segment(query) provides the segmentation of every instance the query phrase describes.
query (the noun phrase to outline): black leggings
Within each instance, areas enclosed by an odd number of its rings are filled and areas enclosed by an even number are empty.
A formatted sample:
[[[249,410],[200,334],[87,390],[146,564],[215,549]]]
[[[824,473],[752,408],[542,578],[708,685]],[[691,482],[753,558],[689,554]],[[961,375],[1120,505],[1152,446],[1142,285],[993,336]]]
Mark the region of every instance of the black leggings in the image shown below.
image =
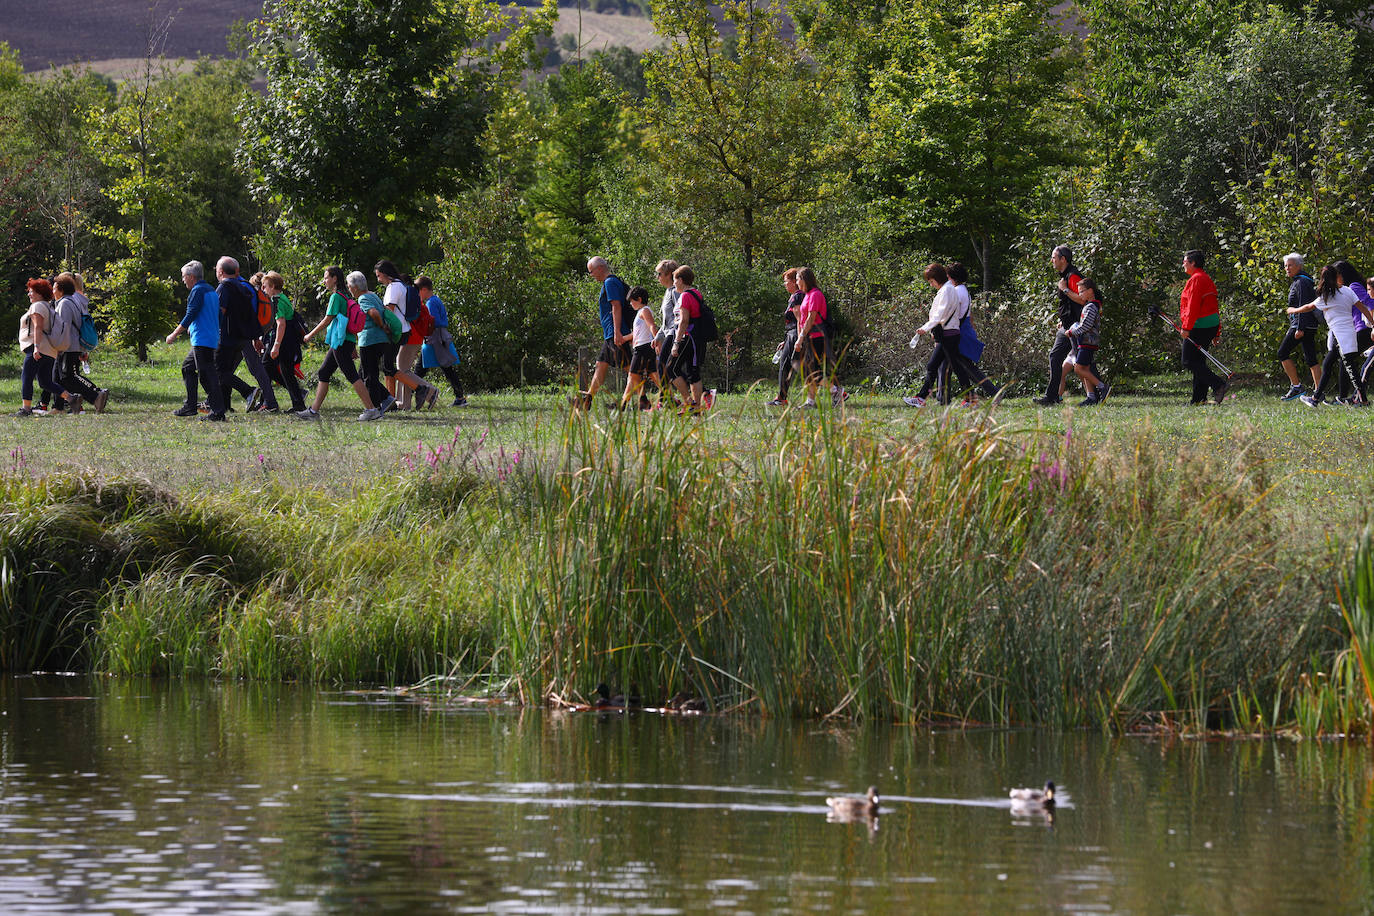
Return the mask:
[[[1370,348],[1371,344],[1374,340],[1374,336],[1368,328],[1357,329],[1356,336],[1357,350],[1361,353]],[[1339,397],[1349,397],[1354,390],[1351,377],[1348,372],[1342,372],[1337,376]],[[1322,366],[1322,376],[1324,377],[1328,371],[1332,371],[1338,358],[1338,348],[1332,346],[1328,350]],[[1363,371],[1355,377],[1364,382]]]
[[[1339,344],[1333,341],[1333,345],[1329,348],[1326,361],[1314,391],[1314,400],[1321,400],[1324,392],[1336,371],[1334,366],[1338,360],[1344,364],[1345,374],[1355,381],[1355,386],[1361,400],[1365,398],[1365,384],[1361,374],[1362,370],[1359,351],[1345,353],[1340,350]]]
[[[360,377],[354,362],[356,346],[354,342],[345,341],[338,347],[329,350],[317,374],[318,382],[328,384],[336,370],[342,373],[346,381],[353,385]]]
[[[932,332],[937,343],[927,364],[927,372],[918,396],[926,398],[937,379],[941,365],[947,365],[956,373],[963,390],[979,387],[986,395],[996,395],[997,389],[980,369],[958,350],[960,338],[959,332],[948,332],[938,326]],[[942,403],[949,403],[951,393],[947,383]]]
[[[380,380],[383,362],[392,345],[384,342],[361,347],[359,351],[361,374],[374,405],[379,408],[389,395],[385,386]]]
[[[1050,401],[1057,401],[1060,397],[1059,389],[1061,384],[1064,361],[1072,351],[1073,343],[1062,327],[1057,329],[1053,345],[1048,355],[1049,369],[1049,380],[1045,393],[1045,398]]]
[[[270,349],[265,354],[265,368],[270,379],[283,385],[286,389],[291,400],[293,411],[304,410],[304,396],[300,382],[295,373],[295,368],[300,359],[300,347],[289,347],[283,344],[278,357],[274,358],[270,355]]]
[[[796,372],[794,357],[798,332],[798,328],[794,325],[787,328],[782,351],[782,358],[779,365],[779,389],[778,400],[787,400],[791,381],[793,376]]]

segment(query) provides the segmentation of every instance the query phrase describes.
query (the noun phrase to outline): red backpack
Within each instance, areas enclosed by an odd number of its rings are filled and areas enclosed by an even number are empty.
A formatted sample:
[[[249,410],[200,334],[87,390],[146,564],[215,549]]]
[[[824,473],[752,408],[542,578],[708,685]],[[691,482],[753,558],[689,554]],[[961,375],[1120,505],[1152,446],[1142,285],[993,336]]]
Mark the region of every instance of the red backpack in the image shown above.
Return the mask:
[[[412,330],[422,341],[426,339],[434,328],[434,320],[432,315],[427,306],[422,305],[416,319],[411,322]]]

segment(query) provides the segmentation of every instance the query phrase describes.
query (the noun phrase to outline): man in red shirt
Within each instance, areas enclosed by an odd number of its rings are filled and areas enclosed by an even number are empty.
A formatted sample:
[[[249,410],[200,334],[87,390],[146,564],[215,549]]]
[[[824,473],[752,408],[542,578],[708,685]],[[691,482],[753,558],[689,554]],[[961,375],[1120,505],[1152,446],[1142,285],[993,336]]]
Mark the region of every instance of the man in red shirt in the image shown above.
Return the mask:
[[[1180,298],[1179,332],[1182,339],[1182,362],[1193,373],[1192,405],[1206,404],[1209,388],[1214,394],[1216,403],[1222,404],[1230,384],[1211,370],[1203,351],[1210,346],[1219,333],[1218,295],[1216,285],[1203,268],[1205,259],[1202,251],[1194,249],[1184,253],[1183,270],[1188,276]]]

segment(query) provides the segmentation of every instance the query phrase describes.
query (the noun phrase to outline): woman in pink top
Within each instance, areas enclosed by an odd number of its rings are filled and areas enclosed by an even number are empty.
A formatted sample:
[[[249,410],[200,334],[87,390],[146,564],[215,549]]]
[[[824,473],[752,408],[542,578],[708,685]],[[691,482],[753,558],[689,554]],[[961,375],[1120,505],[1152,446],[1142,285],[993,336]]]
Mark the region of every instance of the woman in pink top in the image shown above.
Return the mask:
[[[795,352],[801,356],[808,395],[804,408],[816,408],[815,397],[822,378],[826,371],[826,347],[824,324],[828,314],[827,301],[822,291],[818,289],[814,271],[807,266],[797,271],[797,283],[804,296],[798,315],[799,325],[798,336]]]

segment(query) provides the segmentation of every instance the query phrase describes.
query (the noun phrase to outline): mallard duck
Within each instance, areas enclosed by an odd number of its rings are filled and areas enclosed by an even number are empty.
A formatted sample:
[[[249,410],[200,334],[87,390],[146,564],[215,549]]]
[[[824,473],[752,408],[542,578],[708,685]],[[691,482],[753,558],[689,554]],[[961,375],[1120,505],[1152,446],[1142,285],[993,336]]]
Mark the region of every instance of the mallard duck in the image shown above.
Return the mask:
[[[1010,797],[1013,807],[1026,808],[1052,808],[1055,804],[1055,784],[1051,781],[1047,781],[1043,789],[1023,788],[1015,788],[1010,791]]]
[[[832,816],[841,819],[875,818],[879,814],[879,798],[876,787],[870,786],[867,791],[866,796],[862,798],[844,797],[830,797],[826,799]]]
[[[704,699],[692,697],[684,692],[677,692],[667,701],[666,708],[673,711],[684,713],[697,713],[707,711],[708,705]]]

